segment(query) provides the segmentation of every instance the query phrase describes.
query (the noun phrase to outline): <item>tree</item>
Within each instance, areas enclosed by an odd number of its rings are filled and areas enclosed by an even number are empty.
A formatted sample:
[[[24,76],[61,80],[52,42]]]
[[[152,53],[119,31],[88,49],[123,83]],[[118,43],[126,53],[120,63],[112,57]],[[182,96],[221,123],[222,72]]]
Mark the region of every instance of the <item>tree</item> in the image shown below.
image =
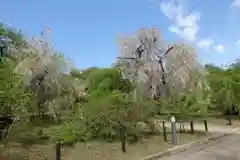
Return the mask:
[[[239,93],[240,85],[239,80],[240,76],[239,72],[238,61],[237,63],[233,63],[229,65],[229,66],[225,68],[221,68],[213,65],[209,65],[205,66],[207,69],[209,73],[207,77],[208,80],[210,84],[212,91],[212,103],[213,103],[215,107],[215,111],[224,113],[226,110],[231,109],[233,101],[234,102],[239,105]]]
[[[30,47],[27,54],[23,56],[20,55],[21,58],[19,62],[14,71],[16,74],[20,75],[22,80],[27,87],[29,87],[36,96],[38,101],[38,108],[36,112],[38,113],[40,117],[45,113],[49,113],[54,116],[57,120],[61,120],[61,115],[59,115],[63,108],[65,108],[71,104],[75,102],[75,100],[78,95],[77,90],[79,93],[79,88],[76,88],[76,84],[80,83],[75,79],[70,77],[66,78],[70,73],[71,65],[63,57],[56,53],[56,52],[50,45],[50,44],[45,36],[49,33],[42,33],[42,37],[34,41],[29,45]],[[69,93],[67,95],[62,93]],[[67,100],[69,105],[66,104]],[[45,30],[46,32],[49,30]]]
[[[115,91],[119,91],[124,93],[128,93],[131,92],[132,88],[130,82],[129,83],[128,79],[123,79],[118,69],[107,68],[105,69],[96,69],[96,70],[91,72],[88,76],[88,91],[91,92],[97,92],[100,94],[110,93]]]
[[[14,62],[5,60],[0,64],[0,81],[2,82],[0,85],[0,114],[3,116],[15,116],[26,115],[28,112],[28,105],[32,102],[30,102],[33,97],[32,93],[23,85],[17,76],[13,72],[14,66],[16,65]]]
[[[168,96],[175,95],[179,92],[184,92],[188,90],[201,89],[198,87],[205,87],[206,85],[203,78],[202,78],[205,72],[205,68],[198,63],[194,49],[183,44],[171,44],[167,46],[163,41],[156,29],[140,29],[136,36],[126,37],[121,39],[120,50],[120,55],[117,61],[117,66],[122,69],[123,75],[129,79],[134,83],[141,93],[149,93],[144,95],[153,99],[158,99],[163,96]]]

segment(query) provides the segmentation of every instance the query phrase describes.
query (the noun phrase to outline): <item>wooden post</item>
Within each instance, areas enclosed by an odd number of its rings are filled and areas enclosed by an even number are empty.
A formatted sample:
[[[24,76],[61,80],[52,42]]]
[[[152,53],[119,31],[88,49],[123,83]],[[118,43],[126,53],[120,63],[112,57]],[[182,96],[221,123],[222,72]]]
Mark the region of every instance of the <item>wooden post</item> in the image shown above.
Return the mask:
[[[121,148],[123,153],[126,153],[126,126],[122,125],[121,126],[121,134],[120,132],[121,136],[120,134],[121,138]]]
[[[207,120],[204,120],[205,131],[208,131],[208,127]]]
[[[162,122],[163,131],[164,141],[167,142],[167,135],[166,130],[165,121]]]
[[[180,133],[184,132],[182,130],[182,125],[183,124],[179,123],[180,129]]]
[[[56,145],[56,160],[61,160],[61,142],[57,142]]]
[[[227,116],[228,124],[226,125],[232,125],[231,116],[229,115]]]
[[[191,133],[192,133],[193,135],[194,131],[193,121],[190,122]]]
[[[3,52],[3,47],[1,45],[0,50],[0,63],[3,59],[3,55],[4,57]]]

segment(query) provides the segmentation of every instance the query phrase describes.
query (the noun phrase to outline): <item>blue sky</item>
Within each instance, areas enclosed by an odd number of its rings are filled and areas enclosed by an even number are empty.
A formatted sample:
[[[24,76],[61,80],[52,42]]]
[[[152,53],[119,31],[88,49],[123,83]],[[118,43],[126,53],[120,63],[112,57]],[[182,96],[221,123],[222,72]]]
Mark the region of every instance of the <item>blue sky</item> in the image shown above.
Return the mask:
[[[40,32],[47,27],[52,29],[51,40],[55,48],[64,53],[67,57],[71,59],[78,68],[84,68],[93,66],[106,67],[111,65],[118,54],[117,39],[117,34],[133,34],[141,27],[158,28],[166,41],[172,42],[182,40],[196,47],[199,59],[205,63],[211,63],[222,64],[240,57],[240,30],[240,0],[211,0],[207,1],[193,0],[105,0],[101,1],[95,0],[70,0],[66,1],[62,0],[43,0],[39,1],[27,0],[1,0],[0,20],[9,25],[23,30],[28,37],[40,35]]]

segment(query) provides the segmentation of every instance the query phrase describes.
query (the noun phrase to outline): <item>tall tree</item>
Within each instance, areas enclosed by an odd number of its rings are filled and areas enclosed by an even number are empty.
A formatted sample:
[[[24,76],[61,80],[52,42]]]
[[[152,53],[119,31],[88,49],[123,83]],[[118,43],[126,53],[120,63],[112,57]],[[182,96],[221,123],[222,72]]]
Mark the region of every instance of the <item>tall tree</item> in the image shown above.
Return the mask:
[[[167,45],[163,40],[159,33],[154,29],[140,29],[138,33],[133,36],[120,38],[120,55],[117,61],[117,66],[122,69],[123,75],[131,80],[136,86],[141,93],[148,93],[147,96],[153,99],[157,99],[165,95],[169,96],[178,94],[180,92],[184,92],[190,90],[198,89],[206,85],[206,84],[202,78],[205,73],[204,67],[198,63],[196,55],[194,49],[184,44],[173,44]]]

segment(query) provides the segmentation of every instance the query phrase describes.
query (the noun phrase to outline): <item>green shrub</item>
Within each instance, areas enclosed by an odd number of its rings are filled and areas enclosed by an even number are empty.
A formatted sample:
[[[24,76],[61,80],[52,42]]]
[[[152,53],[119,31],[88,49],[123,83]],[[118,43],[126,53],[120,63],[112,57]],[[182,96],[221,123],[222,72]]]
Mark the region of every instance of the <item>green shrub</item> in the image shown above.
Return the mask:
[[[102,96],[90,97],[89,101],[83,108],[83,113],[81,117],[79,112],[72,116],[71,120],[67,120],[64,124],[55,127],[48,133],[52,140],[60,139],[67,143],[74,143],[77,141],[84,141],[97,138],[98,139],[106,140],[110,142],[119,139],[120,127],[122,124],[126,127],[128,135],[128,140],[135,141],[139,139],[141,135],[141,131],[137,126],[138,121],[144,121],[148,119],[150,115],[153,111],[152,109],[153,107],[148,103],[133,102],[129,100],[129,96],[126,94],[118,92],[114,92]]]

